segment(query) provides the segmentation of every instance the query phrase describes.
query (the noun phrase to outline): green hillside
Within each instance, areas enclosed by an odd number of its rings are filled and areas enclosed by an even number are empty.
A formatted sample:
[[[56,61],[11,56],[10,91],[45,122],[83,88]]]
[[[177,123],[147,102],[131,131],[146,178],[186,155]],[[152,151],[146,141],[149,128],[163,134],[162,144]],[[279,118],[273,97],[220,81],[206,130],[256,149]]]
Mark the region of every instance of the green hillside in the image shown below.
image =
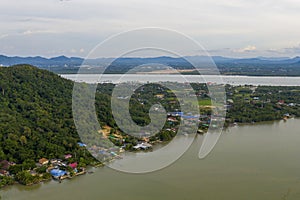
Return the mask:
[[[71,81],[63,79],[56,74],[27,65],[21,65],[12,67],[0,67],[0,160],[9,160],[17,163],[21,163],[26,160],[36,160],[43,157],[50,158],[60,157],[69,152],[75,152],[79,155],[83,154],[77,144],[79,140],[72,117],[72,94],[73,84]]]

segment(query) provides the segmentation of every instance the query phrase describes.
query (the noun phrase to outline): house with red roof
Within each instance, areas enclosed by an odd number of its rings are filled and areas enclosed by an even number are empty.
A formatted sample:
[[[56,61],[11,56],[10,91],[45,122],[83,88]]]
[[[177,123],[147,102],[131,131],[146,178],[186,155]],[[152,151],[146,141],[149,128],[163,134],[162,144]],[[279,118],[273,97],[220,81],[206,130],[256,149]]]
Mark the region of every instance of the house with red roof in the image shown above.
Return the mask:
[[[70,167],[74,169],[77,168],[78,164],[76,161],[75,163],[73,163],[69,164]]]

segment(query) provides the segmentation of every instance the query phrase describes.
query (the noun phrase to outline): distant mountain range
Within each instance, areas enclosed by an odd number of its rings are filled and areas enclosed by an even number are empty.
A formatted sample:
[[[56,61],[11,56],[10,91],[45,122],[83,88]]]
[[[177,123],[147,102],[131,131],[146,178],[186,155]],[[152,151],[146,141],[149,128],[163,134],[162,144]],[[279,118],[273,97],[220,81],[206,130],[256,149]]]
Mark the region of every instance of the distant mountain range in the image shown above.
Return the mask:
[[[38,56],[36,57],[20,57],[16,56],[14,57],[10,57],[2,55],[0,55],[0,65],[5,66],[10,66],[20,64],[28,64],[33,65],[39,67],[59,66],[63,67],[64,66],[80,66],[83,61],[83,59],[81,58],[73,57],[67,58],[69,57],[62,56],[50,58],[46,58]]]
[[[288,75],[286,76],[300,75],[300,57],[289,58],[287,57],[267,57],[245,58],[231,58],[219,56],[214,56],[210,57],[204,56],[197,56],[181,57],[177,58],[173,57],[168,57],[138,58],[119,58],[115,60],[112,58],[100,58],[87,60],[77,57],[70,57],[62,56],[50,58],[46,58],[38,56],[36,57],[9,57],[4,55],[0,55],[0,66],[9,66],[21,64],[27,64],[36,66],[42,68],[50,69],[57,73],[76,73],[83,62],[88,63],[88,65],[95,69],[99,67],[104,66],[113,61],[113,62],[106,71],[106,73],[123,73],[139,65],[153,63],[157,63],[169,66],[178,69],[192,69],[193,67],[187,60],[197,64],[202,64],[206,66],[211,63],[211,59],[214,61],[222,74],[243,75]],[[94,73],[91,68],[87,73]]]
[[[77,57],[70,57],[62,56],[50,58],[46,58],[38,56],[34,57],[22,57],[14,56],[16,57],[11,57],[0,55],[0,65],[5,66],[10,66],[20,64],[28,64],[33,65],[39,67],[47,67],[51,66],[55,67],[64,67],[71,66],[69,67],[79,66],[83,63],[84,59]],[[223,63],[258,64],[298,64],[300,61],[300,57],[288,58],[290,57],[267,57],[245,58],[231,58],[219,56],[211,56],[212,60],[216,63]],[[119,58],[114,62],[121,63],[126,65],[132,63],[138,64],[155,63],[168,64],[181,63],[186,64],[187,61],[183,58],[188,58],[188,60],[192,60],[194,62],[206,62],[210,60],[210,58],[206,56],[189,56],[187,57],[176,58],[172,57],[164,57],[142,58]],[[112,58],[100,58],[88,60],[91,64],[102,64],[115,60]]]

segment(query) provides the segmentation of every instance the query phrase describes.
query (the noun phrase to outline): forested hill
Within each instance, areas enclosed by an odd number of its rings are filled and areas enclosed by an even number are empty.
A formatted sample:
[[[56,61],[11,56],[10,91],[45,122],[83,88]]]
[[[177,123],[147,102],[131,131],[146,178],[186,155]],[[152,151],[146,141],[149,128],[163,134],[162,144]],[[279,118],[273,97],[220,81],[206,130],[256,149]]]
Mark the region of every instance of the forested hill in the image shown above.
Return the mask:
[[[72,118],[72,110],[71,108],[73,83],[60,77],[56,74],[27,65],[20,65],[11,67],[0,67],[0,160],[8,160],[20,163],[29,159],[36,160],[43,157],[50,158],[58,157],[67,153],[77,151],[79,155],[81,153],[77,144],[79,140]]]
[[[77,156],[75,160],[83,160],[87,164],[94,161],[85,148],[80,148],[77,144],[80,140],[75,127],[72,115],[72,98],[73,82],[62,78],[51,72],[27,65],[21,65],[10,67],[0,67],[0,160],[6,160],[21,163],[36,162],[41,158],[60,158],[69,153]],[[234,123],[254,122],[276,120],[289,116],[300,117],[300,87],[236,86],[225,86],[228,99],[227,122]],[[172,93],[155,84],[150,84],[137,90],[130,101],[130,110],[134,121],[142,126],[148,125],[150,119],[148,113],[151,106],[159,102],[166,107],[169,113],[179,108]],[[137,144],[137,139],[122,133],[116,124],[112,116],[111,105],[111,94],[115,86],[110,83],[99,85],[96,94],[95,104],[99,122],[102,127],[106,126],[111,139],[116,145],[123,146],[124,140],[119,140],[121,134],[125,141],[126,148]],[[202,84],[193,86],[198,95],[199,105],[205,108],[210,105],[207,88]],[[174,136],[175,132],[170,131],[174,123],[166,123],[166,129],[149,139],[153,140],[169,141]],[[204,115],[210,114],[210,108],[202,109]]]

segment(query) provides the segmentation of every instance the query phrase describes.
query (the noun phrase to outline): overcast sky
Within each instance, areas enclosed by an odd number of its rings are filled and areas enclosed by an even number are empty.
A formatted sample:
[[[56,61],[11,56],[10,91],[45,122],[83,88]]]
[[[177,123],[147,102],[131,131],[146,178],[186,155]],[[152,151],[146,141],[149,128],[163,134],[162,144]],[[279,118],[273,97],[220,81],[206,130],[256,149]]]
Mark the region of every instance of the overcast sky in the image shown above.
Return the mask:
[[[63,0],[1,0],[0,13],[0,54],[24,56],[44,56],[48,57],[61,55],[85,57],[97,44],[112,35],[128,30],[145,27],[160,27],[178,31],[191,37],[204,46],[210,54],[215,55],[242,57],[269,56],[300,56],[300,0],[184,0],[180,1],[170,0]]]

